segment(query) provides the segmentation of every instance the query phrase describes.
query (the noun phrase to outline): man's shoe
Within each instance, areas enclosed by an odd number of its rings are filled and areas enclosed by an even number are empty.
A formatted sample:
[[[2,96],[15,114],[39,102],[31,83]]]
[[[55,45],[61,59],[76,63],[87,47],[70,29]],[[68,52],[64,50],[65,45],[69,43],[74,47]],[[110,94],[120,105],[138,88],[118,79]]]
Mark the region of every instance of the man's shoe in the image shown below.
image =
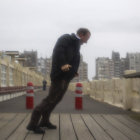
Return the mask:
[[[32,131],[36,134],[44,134],[45,132],[46,131],[41,128],[37,126],[38,127],[33,127],[28,125],[26,128],[28,129],[26,130]]]
[[[56,129],[57,127],[58,126],[51,124],[53,123],[47,122],[49,123],[41,123],[37,126],[42,127],[47,127],[49,129]]]

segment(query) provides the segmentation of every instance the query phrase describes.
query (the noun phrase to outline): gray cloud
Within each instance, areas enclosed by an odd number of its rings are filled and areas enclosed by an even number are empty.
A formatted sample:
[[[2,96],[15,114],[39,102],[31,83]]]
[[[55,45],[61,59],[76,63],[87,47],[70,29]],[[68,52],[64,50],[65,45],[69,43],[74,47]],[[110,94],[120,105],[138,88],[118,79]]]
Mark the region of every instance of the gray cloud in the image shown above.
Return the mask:
[[[54,45],[56,41],[59,36],[65,33],[69,33],[74,32],[80,27],[86,27],[90,29],[92,34],[91,38],[87,44],[81,47],[81,52],[83,55],[86,62],[88,62],[89,70],[89,79],[95,75],[95,58],[102,56],[106,56],[110,57],[112,50],[119,51],[122,56],[125,56],[126,52],[136,51],[140,51],[139,47],[140,43],[140,10],[139,8],[140,4],[140,0],[105,0],[107,1],[101,0],[46,0],[15,0],[13,1],[9,0],[5,0],[0,2],[0,50],[18,50],[20,51],[33,49],[38,51],[40,56],[51,56],[52,50]]]

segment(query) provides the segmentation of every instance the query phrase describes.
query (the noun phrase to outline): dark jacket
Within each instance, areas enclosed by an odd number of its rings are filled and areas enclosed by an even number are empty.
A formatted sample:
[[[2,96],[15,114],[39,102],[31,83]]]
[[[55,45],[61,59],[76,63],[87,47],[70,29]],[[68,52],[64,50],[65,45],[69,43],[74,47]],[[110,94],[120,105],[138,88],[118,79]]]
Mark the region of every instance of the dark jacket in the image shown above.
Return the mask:
[[[62,36],[57,40],[57,41],[53,51],[52,59],[52,63],[51,76],[50,74],[51,78],[52,81],[56,79],[62,79],[71,80],[75,75],[77,73],[80,61],[80,41],[74,34],[68,35],[70,34],[66,34]],[[61,69],[61,65],[62,66],[66,64],[70,64],[72,66],[69,71],[65,72],[64,73]]]

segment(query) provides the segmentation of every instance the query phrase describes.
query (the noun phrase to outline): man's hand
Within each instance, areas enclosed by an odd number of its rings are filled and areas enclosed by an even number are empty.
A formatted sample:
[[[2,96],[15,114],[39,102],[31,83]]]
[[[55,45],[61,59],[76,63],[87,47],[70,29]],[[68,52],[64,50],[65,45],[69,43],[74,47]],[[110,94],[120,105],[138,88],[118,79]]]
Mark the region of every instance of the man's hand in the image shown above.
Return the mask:
[[[64,65],[61,67],[61,70],[65,72],[65,71],[69,71],[69,70],[72,66],[68,64]]]

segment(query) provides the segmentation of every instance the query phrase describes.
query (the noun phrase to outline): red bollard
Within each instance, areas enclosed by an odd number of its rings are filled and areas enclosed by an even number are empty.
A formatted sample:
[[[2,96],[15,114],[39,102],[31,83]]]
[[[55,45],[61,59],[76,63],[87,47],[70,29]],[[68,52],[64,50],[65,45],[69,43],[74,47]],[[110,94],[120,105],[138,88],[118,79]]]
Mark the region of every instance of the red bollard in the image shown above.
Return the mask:
[[[27,91],[26,98],[26,109],[33,109],[34,107],[34,90],[33,83],[32,82],[28,82],[27,85],[27,89],[26,93]]]
[[[75,103],[75,109],[79,110],[83,109],[83,105],[82,96],[82,84],[81,83],[77,83],[76,85],[76,89],[75,94],[76,92]]]

